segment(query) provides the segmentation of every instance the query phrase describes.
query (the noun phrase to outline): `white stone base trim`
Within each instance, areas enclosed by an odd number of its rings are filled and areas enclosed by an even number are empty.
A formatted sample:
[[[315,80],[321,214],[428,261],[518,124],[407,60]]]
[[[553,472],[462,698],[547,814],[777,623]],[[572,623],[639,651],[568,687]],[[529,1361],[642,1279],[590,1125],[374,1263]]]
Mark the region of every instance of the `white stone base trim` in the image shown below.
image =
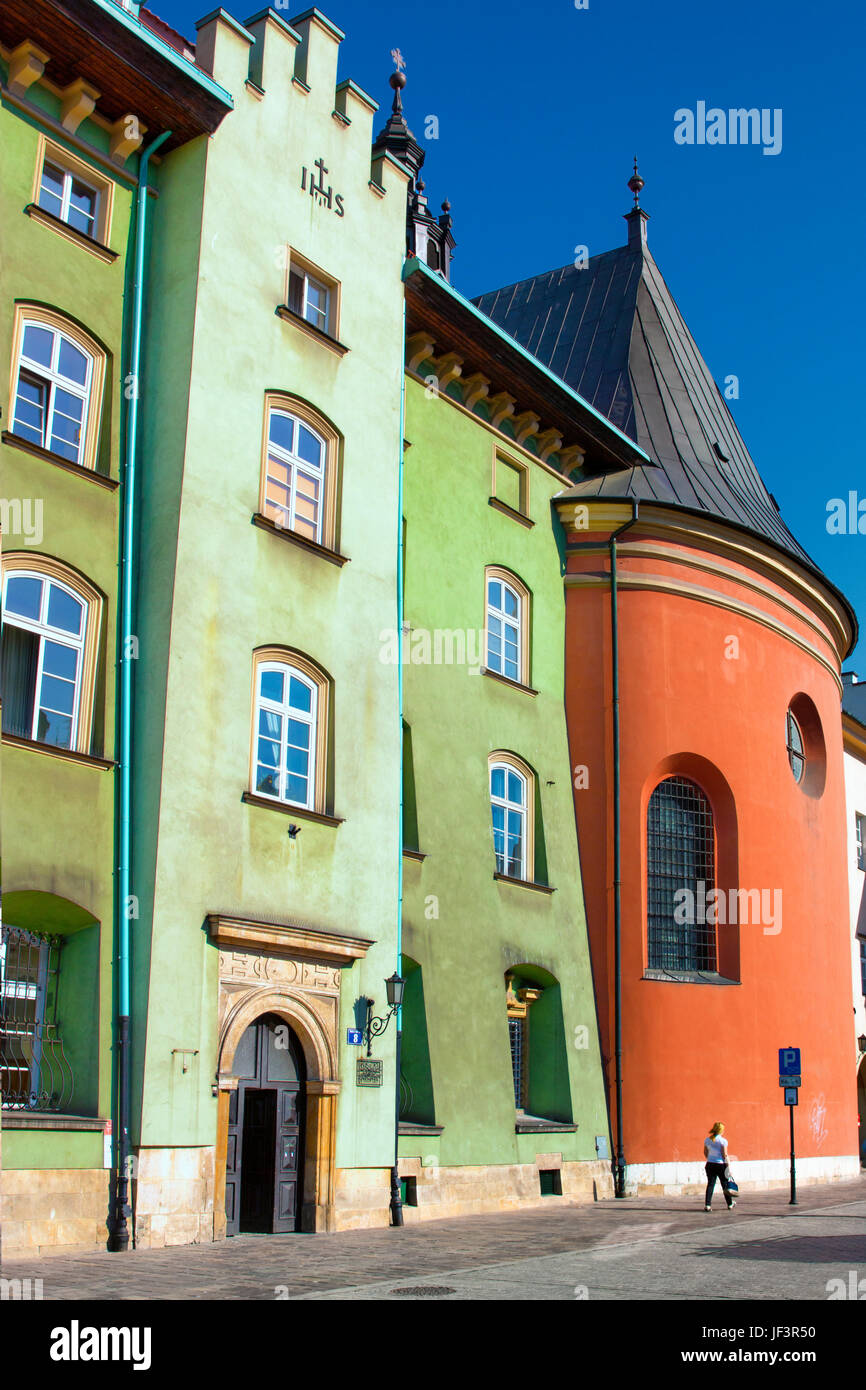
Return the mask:
[[[706,1189],[706,1174],[703,1162],[666,1162],[662,1163],[628,1163],[626,1171],[626,1195],[635,1196],[698,1194]],[[790,1181],[790,1161],[788,1157],[762,1160],[741,1161],[732,1155],[730,1162],[731,1170],[741,1191],[761,1191],[787,1186]],[[849,1180],[860,1176],[860,1161],[856,1155],[796,1158],[797,1185]]]

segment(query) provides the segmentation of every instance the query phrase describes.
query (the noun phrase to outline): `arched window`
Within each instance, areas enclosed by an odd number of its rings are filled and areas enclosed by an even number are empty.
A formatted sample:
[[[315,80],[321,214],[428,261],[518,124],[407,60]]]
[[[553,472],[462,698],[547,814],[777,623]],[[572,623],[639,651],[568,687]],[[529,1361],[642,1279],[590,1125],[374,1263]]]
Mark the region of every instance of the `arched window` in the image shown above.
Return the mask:
[[[667,777],[655,787],[649,802],[647,820],[648,929],[648,967],[666,970],[715,972],[717,965],[715,924],[711,908],[707,907],[707,896],[715,887],[715,852],[713,814],[709,801],[698,785],[682,777]]]
[[[326,734],[329,685],[326,675],[300,654],[280,649],[264,649],[256,653],[254,667],[254,709],[252,791],[258,795],[312,810],[324,811]]]
[[[80,752],[89,752],[101,603],[99,595],[81,577],[45,556],[12,554],[4,559],[4,629],[2,659],[3,731],[22,738]]]
[[[23,304],[16,307],[13,362],[12,411],[12,434],[69,462],[91,469],[95,468],[106,354],[76,325],[54,312],[41,307]]]
[[[265,517],[278,527],[295,533],[303,540],[332,549],[335,545],[335,506],[339,437],[333,427],[303,404],[288,397],[269,395],[266,399],[264,448],[261,483],[260,508]]]
[[[498,753],[491,755],[489,762],[490,795],[496,872],[506,877],[530,881],[534,879],[534,779],[530,769],[511,754]]]
[[[516,576],[498,567],[488,566],[485,571],[486,597],[485,619],[486,633],[486,669],[521,684],[529,684],[529,592]]]

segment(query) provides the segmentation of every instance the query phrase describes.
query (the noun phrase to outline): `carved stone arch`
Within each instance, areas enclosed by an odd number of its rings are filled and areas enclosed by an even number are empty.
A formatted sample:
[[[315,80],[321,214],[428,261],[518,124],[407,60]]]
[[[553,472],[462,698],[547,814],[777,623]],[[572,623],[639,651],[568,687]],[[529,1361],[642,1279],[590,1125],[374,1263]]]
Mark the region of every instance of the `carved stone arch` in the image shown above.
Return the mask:
[[[303,1053],[306,1066],[301,1230],[324,1231],[335,1229],[336,1151],[336,1109],[341,1083],[339,1079],[339,1009],[343,970],[365,956],[372,941],[293,922],[209,914],[205,922],[209,937],[219,951],[217,1096],[218,1100],[214,1201],[214,1238],[223,1238],[226,1229],[225,1198],[230,1098],[239,1081],[232,1073],[237,1047],[246,1029],[265,1015],[277,1016],[292,1028]]]
[[[290,987],[263,989],[254,987],[242,994],[230,1008],[220,1030],[218,1070],[221,1080],[231,1075],[236,1049],[247,1027],[266,1014],[273,1014],[281,1018],[293,1028],[301,1045],[306,1065],[308,1083],[319,1082],[339,1085],[337,1071],[336,1038],[330,1036],[322,1020],[307,1000],[291,992]]]

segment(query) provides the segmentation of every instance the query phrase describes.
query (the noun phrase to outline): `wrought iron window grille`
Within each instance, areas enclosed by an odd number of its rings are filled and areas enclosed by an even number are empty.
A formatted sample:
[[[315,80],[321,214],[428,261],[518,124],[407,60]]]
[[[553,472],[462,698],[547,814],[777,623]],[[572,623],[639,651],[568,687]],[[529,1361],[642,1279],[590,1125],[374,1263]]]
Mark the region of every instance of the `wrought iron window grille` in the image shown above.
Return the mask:
[[[715,885],[715,849],[712,811],[706,796],[695,783],[680,777],[668,777],[652,793],[647,813],[648,883],[648,968],[677,972],[717,972],[716,935],[715,924],[701,919],[699,908]]]
[[[62,936],[34,933],[9,924],[0,927],[0,1097],[4,1109],[57,1112],[68,1109],[74,1090],[73,1070],[64,1052],[58,1020],[60,957],[64,940]]]

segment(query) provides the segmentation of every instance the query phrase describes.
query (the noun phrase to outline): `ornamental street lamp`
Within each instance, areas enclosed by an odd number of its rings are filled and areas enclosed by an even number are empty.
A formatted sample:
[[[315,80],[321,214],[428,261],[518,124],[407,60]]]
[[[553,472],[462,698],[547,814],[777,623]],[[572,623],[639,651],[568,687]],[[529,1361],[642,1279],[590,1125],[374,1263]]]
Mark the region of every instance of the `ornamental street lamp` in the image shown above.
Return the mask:
[[[388,1013],[382,1017],[373,1017],[373,1009],[375,1001],[371,998],[366,998],[367,1015],[364,1033],[367,1043],[367,1056],[371,1057],[372,1043],[372,1038],[381,1035],[387,1028],[391,1018],[396,1014],[402,1005],[405,980],[395,973],[385,981],[387,1000],[389,1007]]]

